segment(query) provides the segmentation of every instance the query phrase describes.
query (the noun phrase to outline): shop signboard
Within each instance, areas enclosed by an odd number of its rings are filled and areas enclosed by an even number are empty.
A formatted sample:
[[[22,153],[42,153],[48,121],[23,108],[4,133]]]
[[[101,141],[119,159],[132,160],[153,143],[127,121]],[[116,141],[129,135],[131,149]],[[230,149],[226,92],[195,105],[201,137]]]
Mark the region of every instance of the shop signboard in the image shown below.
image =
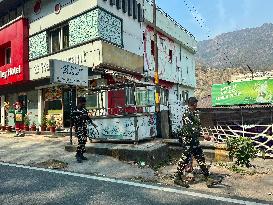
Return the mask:
[[[19,18],[10,24],[4,27],[0,28],[0,87],[11,84],[21,83],[29,80],[29,75],[28,52],[28,35],[29,31],[28,26],[28,20],[24,18]]]
[[[88,67],[87,67],[72,63],[59,60],[51,59],[49,60],[50,74],[50,82],[56,84],[61,84],[79,86],[88,86]]]
[[[273,104],[273,79],[266,79],[264,80],[253,80],[249,81],[235,82],[220,84],[214,84],[212,87],[212,105],[215,106],[236,105],[259,104]]]

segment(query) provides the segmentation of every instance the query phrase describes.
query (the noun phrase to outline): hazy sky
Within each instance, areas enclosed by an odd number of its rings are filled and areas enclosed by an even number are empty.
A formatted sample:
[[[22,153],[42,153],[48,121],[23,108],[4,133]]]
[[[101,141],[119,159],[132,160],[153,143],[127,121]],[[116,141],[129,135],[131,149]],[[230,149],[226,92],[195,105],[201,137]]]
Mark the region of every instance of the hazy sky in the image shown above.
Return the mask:
[[[201,40],[208,39],[208,36],[214,37],[219,34],[240,29],[260,26],[264,23],[273,23],[273,0],[156,0],[158,6],[168,13],[172,17],[195,36],[197,40]]]

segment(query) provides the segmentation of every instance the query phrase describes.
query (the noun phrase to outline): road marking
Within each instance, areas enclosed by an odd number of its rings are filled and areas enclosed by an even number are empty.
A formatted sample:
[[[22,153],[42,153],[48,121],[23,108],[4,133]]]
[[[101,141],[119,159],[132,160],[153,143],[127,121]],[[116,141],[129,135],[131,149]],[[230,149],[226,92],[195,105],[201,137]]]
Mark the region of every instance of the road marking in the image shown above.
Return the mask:
[[[182,194],[195,197],[204,198],[219,201],[233,203],[237,204],[252,205],[269,205],[269,204],[254,202],[236,199],[221,197],[214,196],[206,194],[201,193],[197,193],[173,188],[170,188],[153,185],[144,184],[136,182],[124,181],[126,180],[113,179],[105,177],[94,176],[82,174],[56,170],[41,168],[34,167],[23,165],[0,162],[0,165],[20,168],[32,170],[41,171],[65,175],[78,177],[103,181],[115,183],[132,186],[150,189],[167,192],[174,193]]]

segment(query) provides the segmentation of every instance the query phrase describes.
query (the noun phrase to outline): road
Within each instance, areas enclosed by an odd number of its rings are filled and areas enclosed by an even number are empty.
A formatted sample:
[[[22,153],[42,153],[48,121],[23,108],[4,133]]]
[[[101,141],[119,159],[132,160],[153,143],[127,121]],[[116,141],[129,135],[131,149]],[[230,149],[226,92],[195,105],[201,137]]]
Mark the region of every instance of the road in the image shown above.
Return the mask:
[[[68,172],[44,169],[4,163],[0,163],[0,205],[33,204],[61,204],[74,205],[78,204],[113,205],[123,205],[127,204],[138,205],[154,205],[167,204],[174,205],[178,204],[211,205],[222,205],[241,204],[258,205],[263,203],[258,203],[234,199],[219,197],[190,191],[185,189],[138,183],[130,181],[117,180],[104,177],[92,176]]]

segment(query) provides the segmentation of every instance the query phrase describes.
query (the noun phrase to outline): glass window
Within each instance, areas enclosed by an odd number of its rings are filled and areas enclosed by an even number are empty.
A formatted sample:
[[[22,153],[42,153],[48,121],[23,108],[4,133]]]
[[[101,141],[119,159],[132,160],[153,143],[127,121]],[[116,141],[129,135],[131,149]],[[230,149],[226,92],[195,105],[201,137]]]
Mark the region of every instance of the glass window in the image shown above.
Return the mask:
[[[9,21],[11,21],[17,18],[17,10],[16,9],[11,11],[10,10]]]
[[[134,92],[134,88],[133,87],[130,87],[126,88],[126,105],[134,105],[135,103]]]
[[[125,14],[127,12],[127,8],[128,2],[127,0],[122,0],[122,9]]]
[[[66,48],[70,47],[69,46],[69,26],[67,25],[63,27],[63,49]]]
[[[169,53],[169,62],[172,63],[173,59],[173,52],[170,48]]]
[[[60,31],[58,28],[57,30],[51,31],[50,35],[51,39],[51,52],[54,52],[52,53],[59,51],[60,49]]]
[[[11,48],[9,47],[5,49],[5,64],[11,64]]]
[[[155,105],[155,91],[153,90],[148,90],[148,105]]]
[[[155,56],[154,55],[154,49],[155,51],[154,46],[154,42],[155,41],[151,40],[151,55]]]
[[[61,114],[62,112],[62,101],[60,100],[53,100],[51,101],[45,101],[45,107],[46,113],[51,114]]]
[[[98,108],[98,94],[94,94],[96,93],[86,96],[86,107],[89,111],[89,109]]]
[[[161,102],[160,104],[165,105],[167,105],[168,99],[168,93],[166,89],[161,89],[161,94],[160,98]]]
[[[61,50],[69,47],[69,25],[65,25],[49,32],[50,43],[51,53],[57,52]]]
[[[4,17],[0,17],[0,26],[1,28],[4,24]]]

